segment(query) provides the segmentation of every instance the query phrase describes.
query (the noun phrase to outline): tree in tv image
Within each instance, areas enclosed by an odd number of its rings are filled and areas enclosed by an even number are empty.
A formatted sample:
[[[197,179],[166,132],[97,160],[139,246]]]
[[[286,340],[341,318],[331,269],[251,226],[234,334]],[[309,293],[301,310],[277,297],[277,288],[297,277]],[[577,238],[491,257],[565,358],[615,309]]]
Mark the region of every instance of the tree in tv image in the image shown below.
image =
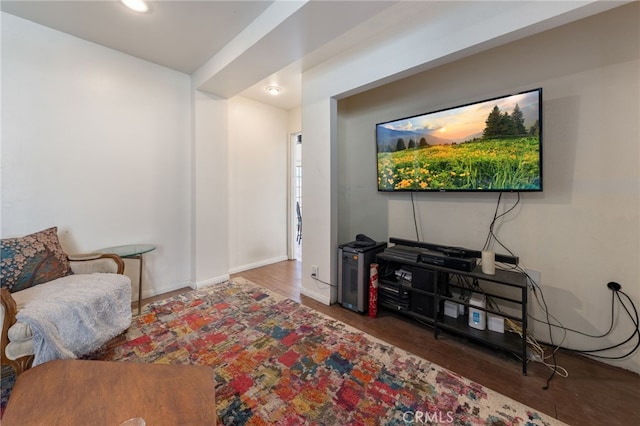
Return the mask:
[[[527,92],[380,124],[376,126],[378,178],[378,190],[383,191],[407,190],[412,191],[520,191],[541,190],[540,113],[540,90]]]
[[[538,119],[528,132],[525,127],[524,120],[524,116],[517,103],[511,115],[506,112],[502,113],[497,105],[495,106],[485,121],[486,125],[483,131],[483,139],[490,139],[516,137],[521,137],[531,135],[538,136],[539,128],[539,124]]]

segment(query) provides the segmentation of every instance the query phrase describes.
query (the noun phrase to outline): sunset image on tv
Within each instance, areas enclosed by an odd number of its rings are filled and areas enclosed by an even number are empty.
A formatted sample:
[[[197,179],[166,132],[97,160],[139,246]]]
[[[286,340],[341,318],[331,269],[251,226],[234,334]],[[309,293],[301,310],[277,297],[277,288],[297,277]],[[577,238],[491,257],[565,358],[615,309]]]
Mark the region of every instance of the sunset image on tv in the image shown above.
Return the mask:
[[[378,191],[542,191],[541,158],[541,88],[531,91],[426,114],[377,124],[376,129],[378,185]]]

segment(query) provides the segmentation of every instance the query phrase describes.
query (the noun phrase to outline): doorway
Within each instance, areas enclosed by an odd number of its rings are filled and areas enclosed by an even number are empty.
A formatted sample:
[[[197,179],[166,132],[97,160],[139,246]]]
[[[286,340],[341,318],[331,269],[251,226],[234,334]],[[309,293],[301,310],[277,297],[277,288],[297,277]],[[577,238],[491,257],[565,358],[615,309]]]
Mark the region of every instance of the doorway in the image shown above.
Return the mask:
[[[289,215],[289,246],[288,255],[289,259],[300,261],[302,260],[302,240],[303,236],[302,231],[303,204],[302,193],[302,133],[296,133],[291,135],[290,142],[290,178]]]

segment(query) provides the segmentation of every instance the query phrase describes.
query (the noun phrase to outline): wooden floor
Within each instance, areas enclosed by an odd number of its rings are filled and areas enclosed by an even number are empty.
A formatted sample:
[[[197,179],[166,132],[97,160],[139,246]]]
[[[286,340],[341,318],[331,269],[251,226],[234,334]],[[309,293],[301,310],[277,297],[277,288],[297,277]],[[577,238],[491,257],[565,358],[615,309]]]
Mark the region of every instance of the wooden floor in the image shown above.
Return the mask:
[[[529,363],[527,376],[521,375],[521,362],[511,356],[442,332],[437,340],[433,339],[433,329],[396,313],[382,310],[376,319],[352,312],[336,304],[328,306],[300,294],[301,264],[296,261],[286,261],[233,275],[240,276],[346,323],[380,339],[455,372],[509,397],[572,425],[640,425],[640,375],[591,360],[581,356],[563,352],[557,355],[558,364],[570,371],[568,379],[556,376],[551,382],[548,389],[543,390],[551,370],[539,363]]]

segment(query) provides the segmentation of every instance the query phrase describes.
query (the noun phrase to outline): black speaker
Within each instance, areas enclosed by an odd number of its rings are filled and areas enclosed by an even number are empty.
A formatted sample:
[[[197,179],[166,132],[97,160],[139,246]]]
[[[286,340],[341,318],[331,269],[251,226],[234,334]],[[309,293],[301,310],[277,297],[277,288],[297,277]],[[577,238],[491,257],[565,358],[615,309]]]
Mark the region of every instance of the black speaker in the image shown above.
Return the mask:
[[[448,280],[448,274],[442,272],[420,268],[413,268],[412,273],[412,288],[421,290],[435,294],[436,284],[441,290],[446,287]],[[422,294],[414,291],[411,297],[411,310],[414,312],[429,318],[434,319],[436,314],[440,311],[435,305],[435,300],[434,296]]]

